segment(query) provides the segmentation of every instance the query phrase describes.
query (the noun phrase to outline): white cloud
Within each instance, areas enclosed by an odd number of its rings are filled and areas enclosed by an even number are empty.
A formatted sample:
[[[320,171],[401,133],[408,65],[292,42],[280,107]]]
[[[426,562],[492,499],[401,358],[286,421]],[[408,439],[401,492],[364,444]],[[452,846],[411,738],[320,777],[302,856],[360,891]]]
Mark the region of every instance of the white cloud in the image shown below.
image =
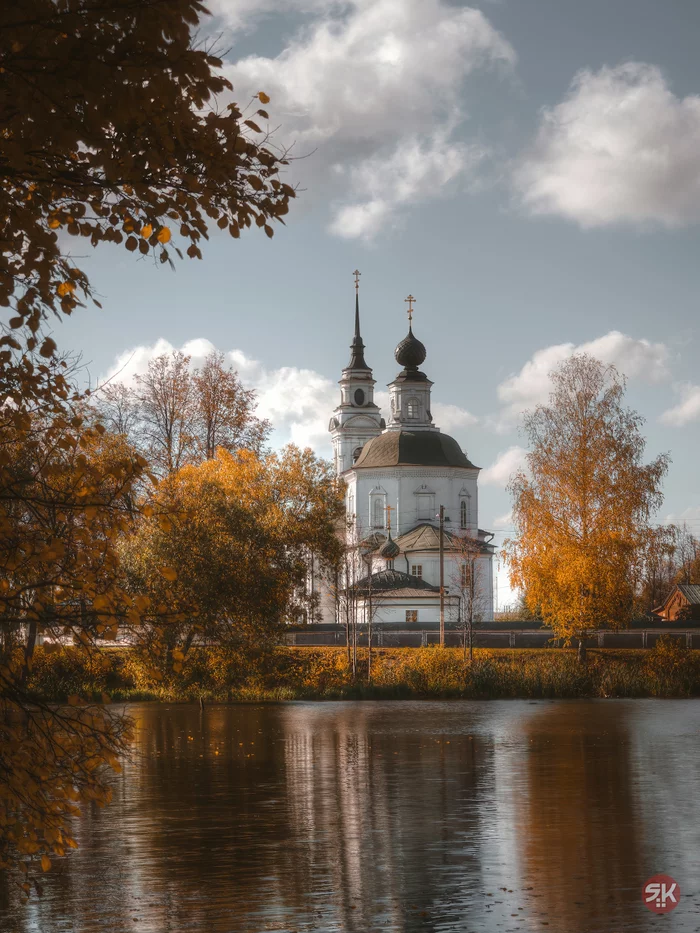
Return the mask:
[[[281,126],[277,138],[296,141],[294,154],[314,153],[309,158],[292,163],[291,174],[317,194],[321,193],[336,205],[331,231],[347,238],[371,236],[395,217],[396,211],[426,197],[438,195],[448,183],[472,170],[478,162],[482,148],[457,141],[453,134],[464,123],[463,95],[465,78],[478,68],[498,66],[507,71],[515,64],[515,52],[480,11],[441,0],[349,0],[345,3],[268,0],[263,8],[275,12],[310,10],[315,18],[295,35],[277,57],[248,56],[224,67],[240,101],[263,88],[272,98],[269,108]],[[251,14],[252,4],[238,0],[218,0],[218,11],[236,24]]]
[[[683,426],[693,421],[700,420],[700,386],[688,383],[681,386],[678,389],[681,399],[679,403],[673,407],[667,410],[661,415],[660,420],[664,423],[674,426]]]
[[[401,141],[394,152],[364,160],[348,170],[344,169],[338,174],[347,174],[354,200],[346,204],[338,203],[335,218],[329,228],[332,233],[348,239],[374,237],[394,216],[401,207],[429,198],[458,176],[468,171],[474,171],[486,152],[483,148],[450,141],[448,130],[438,130],[432,138],[425,140],[415,137]]]
[[[534,213],[560,215],[588,228],[617,223],[656,224],[672,228],[700,221],[700,97],[694,95],[681,98],[674,95],[661,71],[655,66],[634,62],[597,71],[583,70],[576,75],[566,98],[553,108],[544,110],[539,131],[531,148],[515,171],[514,180],[526,207]]]
[[[512,474],[525,467],[527,451],[522,446],[514,445],[499,454],[493,464],[482,470],[479,476],[480,484],[500,486],[504,488],[508,485]]]
[[[639,379],[653,384],[667,380],[670,375],[668,364],[669,352],[665,344],[652,342],[643,338],[634,338],[617,331],[612,331],[596,339],[577,345],[570,342],[549,346],[535,352],[518,373],[503,381],[497,388],[498,396],[504,407],[496,423],[496,429],[506,430],[522,411],[547,401],[551,388],[549,375],[562,361],[575,354],[587,353],[605,363],[615,365],[621,373],[631,379]]]
[[[232,350],[225,354],[228,362],[236,369],[245,385],[255,390],[258,397],[257,414],[271,421],[275,430],[274,441],[280,444],[292,442],[300,446],[311,446],[321,455],[330,456],[330,437],[327,430],[330,413],[337,404],[337,386],[330,380],[315,371],[288,367],[269,370],[258,361],[247,357],[241,350]],[[150,346],[138,346],[119,355],[106,378],[131,384],[136,375],[145,373],[149,360],[165,353],[172,353],[176,348],[166,340],[161,338]],[[215,347],[209,340],[200,338],[186,342],[179,350],[192,358],[192,368],[198,366]]]
[[[476,424],[479,419],[467,410],[455,404],[447,403],[433,402],[431,414],[433,415],[434,423],[444,432],[449,433]]]
[[[513,520],[514,522],[512,511],[509,511],[496,517],[491,524],[494,531],[510,531],[513,527]]]
[[[275,431],[273,441],[278,444],[292,442],[300,446],[310,446],[322,456],[331,456],[331,444],[328,425],[331,414],[339,402],[337,383],[313,370],[294,367],[267,368],[260,362],[247,356],[242,350],[234,349],[225,353],[226,361],[236,369],[246,387],[255,389],[258,401],[257,412],[259,416],[269,419]],[[137,346],[119,355],[104,379],[132,384],[135,376],[146,372],[150,360],[158,356],[175,352],[176,348],[167,340],[160,338],[154,344]],[[456,405],[436,402],[433,406],[433,415],[437,424],[446,432],[473,425],[478,419],[468,411]],[[208,354],[217,348],[206,338],[196,338],[183,344],[178,350],[191,358],[191,368],[200,366]],[[385,413],[389,408],[389,392],[381,390],[375,393],[375,402]]]

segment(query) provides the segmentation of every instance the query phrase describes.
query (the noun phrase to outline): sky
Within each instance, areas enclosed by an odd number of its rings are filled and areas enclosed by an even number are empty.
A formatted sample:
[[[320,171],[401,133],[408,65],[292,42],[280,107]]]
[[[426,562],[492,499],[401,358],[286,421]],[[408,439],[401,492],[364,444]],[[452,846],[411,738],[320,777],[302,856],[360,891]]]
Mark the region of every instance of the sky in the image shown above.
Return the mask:
[[[100,294],[104,310],[81,311],[54,330],[61,347],[81,351],[92,384],[117,371],[127,380],[156,353],[183,348],[198,360],[213,346],[225,352],[259,397],[260,411],[276,424],[275,443],[294,441],[329,456],[328,420],[338,399],[337,381],[348,357],[354,305],[353,269],[360,268],[362,333],[382,403],[397,368],[392,352],[407,330],[405,296],[416,296],[414,331],[427,347],[426,372],[433,382],[434,417],[481,468],[479,524],[502,540],[512,525],[506,483],[524,455],[519,413],[548,398],[548,371],[569,354],[584,350],[618,367],[628,378],[627,402],[644,416],[648,459],[667,451],[672,459],[658,521],[683,521],[700,534],[700,418],[698,225],[700,221],[700,3],[688,0],[489,0],[477,4],[431,0],[211,0],[212,19],[201,29],[226,50],[224,68],[242,105],[263,89],[277,144],[293,152],[284,180],[299,186],[298,198],[272,240],[256,229],[238,240],[213,232],[202,261],[184,260],[174,271],[107,245],[80,261]]]

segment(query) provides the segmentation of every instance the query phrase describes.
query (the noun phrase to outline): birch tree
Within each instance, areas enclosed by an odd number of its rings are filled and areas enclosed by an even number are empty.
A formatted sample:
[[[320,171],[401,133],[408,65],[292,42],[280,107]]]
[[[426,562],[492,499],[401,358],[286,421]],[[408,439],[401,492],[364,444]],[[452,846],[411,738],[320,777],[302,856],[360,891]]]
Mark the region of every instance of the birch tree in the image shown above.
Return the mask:
[[[552,389],[548,403],[524,414],[524,431],[528,440],[527,469],[517,472],[509,485],[517,536],[504,543],[512,585],[523,590],[533,611],[538,606],[544,619],[559,637],[570,638],[600,625],[625,626],[632,617],[641,561],[652,530],[651,518],[663,501],[661,487],[670,459],[663,453],[649,463],[644,463],[645,441],[641,433],[642,416],[623,406],[625,381],[615,368],[586,355],[575,355],[551,373]]]

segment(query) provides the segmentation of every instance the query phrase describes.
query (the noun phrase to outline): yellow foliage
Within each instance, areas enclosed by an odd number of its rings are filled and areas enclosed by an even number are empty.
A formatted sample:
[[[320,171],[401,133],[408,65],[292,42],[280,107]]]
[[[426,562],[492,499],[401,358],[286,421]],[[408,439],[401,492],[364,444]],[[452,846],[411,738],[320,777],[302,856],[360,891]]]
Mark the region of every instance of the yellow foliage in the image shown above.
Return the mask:
[[[601,625],[623,626],[631,618],[641,559],[651,534],[650,517],[662,501],[660,485],[669,461],[664,455],[646,465],[642,461],[645,443],[640,433],[641,417],[622,406],[624,383],[615,370],[585,355],[572,357],[551,374],[553,390],[548,403],[525,415],[525,429],[531,443],[526,470],[521,470],[511,480],[510,489],[514,501],[513,514],[517,537],[504,543],[512,584],[524,591],[529,609],[540,614],[559,636],[569,638]]]

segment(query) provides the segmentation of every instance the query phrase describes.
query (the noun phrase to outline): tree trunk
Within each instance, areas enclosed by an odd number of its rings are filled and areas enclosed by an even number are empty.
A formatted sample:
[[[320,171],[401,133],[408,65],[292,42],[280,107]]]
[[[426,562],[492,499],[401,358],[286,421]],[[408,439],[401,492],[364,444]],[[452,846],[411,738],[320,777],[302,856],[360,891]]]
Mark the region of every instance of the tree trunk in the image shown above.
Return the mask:
[[[35,649],[37,633],[37,623],[34,619],[28,625],[27,637],[24,654],[24,664],[21,673],[20,682],[25,685]]]

